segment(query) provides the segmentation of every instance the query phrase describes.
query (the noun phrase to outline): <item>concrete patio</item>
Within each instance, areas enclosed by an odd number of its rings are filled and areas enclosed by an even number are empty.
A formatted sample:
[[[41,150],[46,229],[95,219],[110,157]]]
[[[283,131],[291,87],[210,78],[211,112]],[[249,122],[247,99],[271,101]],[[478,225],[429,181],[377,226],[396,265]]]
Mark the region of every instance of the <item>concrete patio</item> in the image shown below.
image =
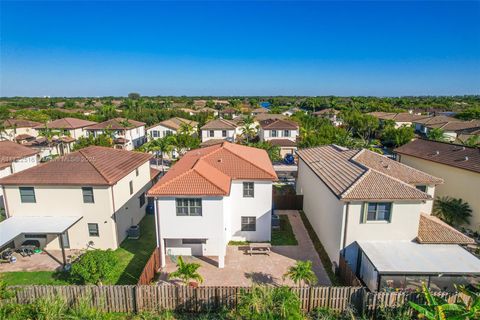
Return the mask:
[[[288,279],[283,280],[282,277],[290,266],[294,265],[297,260],[310,260],[313,264],[313,270],[317,276],[319,285],[332,285],[321,262],[319,257],[315,250],[301,219],[300,214],[295,210],[277,210],[276,214],[286,214],[288,217],[298,243],[296,246],[272,246],[272,251],[269,255],[259,254],[251,256],[245,253],[245,246],[228,246],[225,261],[225,268],[221,269],[217,268],[217,257],[183,257],[186,262],[196,262],[201,264],[199,272],[205,280],[202,286],[250,286],[252,282],[275,285],[293,285],[293,282]],[[167,280],[167,274],[177,269],[174,260],[167,256],[167,265],[160,277],[160,282],[163,283]]]
[[[14,255],[18,260],[14,263],[0,263],[0,273],[4,272],[25,271],[54,271],[60,269],[62,266],[62,254],[61,250],[49,250],[48,252],[44,251],[39,254],[35,254],[31,256],[23,257],[19,254],[15,253]],[[67,261],[69,260],[69,256],[74,256],[78,255],[78,250],[68,250],[67,248],[66,252]]]

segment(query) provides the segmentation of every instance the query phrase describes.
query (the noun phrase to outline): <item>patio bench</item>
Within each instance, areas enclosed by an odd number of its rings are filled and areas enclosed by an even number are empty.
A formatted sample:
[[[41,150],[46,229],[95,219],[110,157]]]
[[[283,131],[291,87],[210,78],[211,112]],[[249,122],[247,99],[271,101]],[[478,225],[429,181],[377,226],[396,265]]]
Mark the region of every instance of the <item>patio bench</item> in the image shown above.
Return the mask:
[[[271,250],[271,244],[269,243],[249,243],[247,252],[251,255],[254,254],[265,254],[269,255]]]

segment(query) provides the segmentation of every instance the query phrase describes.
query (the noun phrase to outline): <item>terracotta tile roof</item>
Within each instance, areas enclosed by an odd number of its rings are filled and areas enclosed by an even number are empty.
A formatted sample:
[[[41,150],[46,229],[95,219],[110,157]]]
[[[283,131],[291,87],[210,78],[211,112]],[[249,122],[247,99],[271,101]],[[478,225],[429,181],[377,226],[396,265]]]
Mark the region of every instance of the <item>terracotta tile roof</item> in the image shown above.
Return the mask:
[[[0,180],[0,185],[112,185],[137,168],[149,161],[152,156],[148,154],[144,153],[114,149],[105,147],[91,146],[45,163],[1,179]]]
[[[442,142],[431,141],[429,140],[417,139],[394,150],[397,153],[401,155],[406,155],[442,164],[480,173],[480,149]]]
[[[431,125],[441,123],[445,123],[455,121],[461,121],[461,120],[451,117],[441,115],[439,116],[435,116],[418,119],[413,122],[426,125]]]
[[[443,179],[435,177],[424,172],[390,159],[377,153],[366,150],[360,153],[353,158],[356,161],[370,168],[395,178],[412,185],[423,184],[435,185],[443,183]]]
[[[15,128],[13,127],[20,128],[32,128],[38,125],[42,125],[40,124],[42,123],[33,121],[18,119],[8,119],[4,121],[4,127],[7,128]]]
[[[143,126],[145,126],[145,123],[129,119],[128,120],[124,118],[115,118],[99,123],[86,127],[85,126],[85,130],[105,130],[103,129],[120,130],[131,129]]]
[[[377,155],[368,150],[353,150],[333,145],[329,145],[296,151],[298,155],[338,198],[347,200],[358,199],[378,200],[415,199],[432,199],[429,195],[415,188],[412,182],[427,184],[438,183],[439,179],[423,173],[383,156]]]
[[[272,140],[268,140],[268,142],[275,146],[284,147],[294,147],[296,146],[296,142],[288,139],[270,139]]]
[[[260,121],[259,124],[264,130],[298,130],[299,127],[297,123],[293,121],[280,119],[268,119],[266,120]]]
[[[214,129],[221,130],[227,129],[231,130],[236,129],[237,125],[230,121],[225,119],[217,119],[211,121],[207,123],[203,126],[202,125],[201,130],[216,130]]]
[[[480,129],[480,120],[474,120],[470,121],[452,121],[443,123],[427,124],[426,126],[430,128],[440,128],[445,131],[458,131],[471,130]]]
[[[150,167],[150,179],[152,180],[158,176],[161,172],[161,171],[154,168]]]
[[[340,113],[340,111],[332,108],[329,108],[325,109],[311,113],[314,115],[326,115],[335,114],[335,115]]]
[[[20,134],[15,137],[16,142],[17,141],[19,141],[26,140],[35,139],[35,137],[28,134]]]
[[[41,129],[47,127],[47,128],[56,129],[74,129],[81,128],[93,125],[97,124],[96,123],[96,122],[84,120],[83,119],[71,118],[67,117],[67,118],[58,119],[50,122],[45,125],[46,124],[40,124],[34,127],[37,129]]]
[[[257,108],[253,110],[252,111],[253,114],[268,113],[269,113],[269,109],[261,107],[259,108]]]
[[[420,216],[419,226],[417,240],[419,243],[426,244],[459,244],[464,245],[471,244],[475,244],[475,241],[444,222],[435,216],[429,215],[422,213]]]
[[[184,123],[185,124],[189,125],[195,128],[198,124],[198,122],[178,117],[175,117],[168,119],[161,122],[159,124],[165,127],[178,131]]]
[[[65,143],[70,143],[76,141],[76,139],[72,137],[66,136],[62,136],[64,137],[60,137],[58,140]]]
[[[417,122],[420,120],[425,120],[433,117],[426,115],[421,115],[405,112],[399,113],[377,112],[370,112],[368,114],[382,120],[393,120],[397,122]]]
[[[217,110],[212,108],[206,107],[203,108],[199,109],[198,108],[197,112],[202,112],[213,113],[218,112]]]
[[[34,155],[38,153],[37,151],[20,144],[10,141],[0,141],[0,163],[10,163],[16,160],[20,159]]]
[[[163,176],[155,186],[151,188],[148,194],[152,196],[193,195],[216,195],[221,196],[230,194],[231,180],[277,180],[276,175],[267,153],[263,150],[231,143],[227,142],[199,149],[192,150],[188,152]]]
[[[254,119],[258,122],[265,120],[272,119],[287,119],[288,117],[282,114],[273,114],[261,113],[263,114],[259,114],[255,115]]]

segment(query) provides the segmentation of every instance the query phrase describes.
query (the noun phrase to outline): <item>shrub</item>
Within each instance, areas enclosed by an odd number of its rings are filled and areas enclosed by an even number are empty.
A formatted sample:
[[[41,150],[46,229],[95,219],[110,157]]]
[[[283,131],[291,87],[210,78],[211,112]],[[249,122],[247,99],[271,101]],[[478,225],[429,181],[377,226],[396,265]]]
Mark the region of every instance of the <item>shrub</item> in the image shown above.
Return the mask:
[[[118,262],[119,262],[117,257],[113,251],[109,249],[110,250],[97,250],[87,251],[77,262],[73,263],[70,273],[71,280],[74,282],[78,282],[84,284],[94,284],[99,285],[111,283],[116,274]]]

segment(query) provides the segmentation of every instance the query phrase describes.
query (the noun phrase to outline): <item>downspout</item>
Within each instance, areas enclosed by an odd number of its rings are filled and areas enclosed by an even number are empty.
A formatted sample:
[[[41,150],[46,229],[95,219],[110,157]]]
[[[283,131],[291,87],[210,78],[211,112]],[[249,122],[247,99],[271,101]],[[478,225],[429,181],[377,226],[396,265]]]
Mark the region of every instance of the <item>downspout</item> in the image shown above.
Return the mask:
[[[116,210],[114,197],[114,193],[113,189],[114,185],[112,185],[110,186],[111,190],[111,194],[113,210],[113,218],[115,223],[114,224],[116,240],[117,247],[119,247],[118,230],[116,215]]]
[[[8,206],[7,201],[5,189],[4,185],[2,185],[3,201],[4,201],[5,209],[5,214],[6,218],[9,218],[8,210]]]
[[[348,201],[346,204],[345,217],[344,221],[345,220],[343,233],[342,250],[342,251],[344,255],[344,250],[346,246],[347,236],[348,223],[349,209],[350,204]]]

